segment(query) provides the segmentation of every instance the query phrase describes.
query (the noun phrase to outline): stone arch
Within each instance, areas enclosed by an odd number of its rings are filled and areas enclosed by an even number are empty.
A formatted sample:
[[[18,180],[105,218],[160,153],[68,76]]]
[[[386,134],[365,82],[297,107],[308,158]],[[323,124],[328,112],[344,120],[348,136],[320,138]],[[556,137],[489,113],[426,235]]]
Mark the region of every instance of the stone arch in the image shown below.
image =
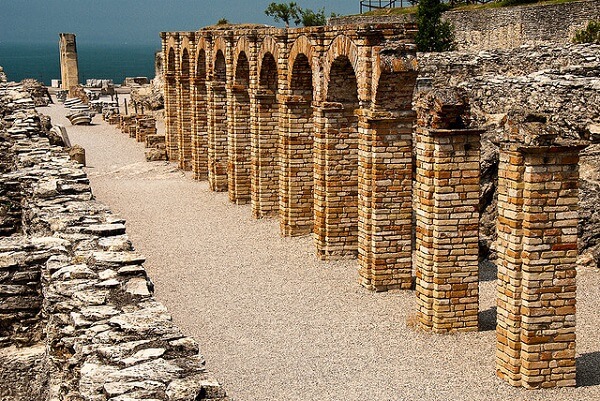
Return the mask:
[[[214,61],[213,66],[213,70],[214,80],[218,82],[226,83],[227,79],[227,69],[225,56],[221,49],[218,49],[215,53]]]
[[[407,52],[407,48],[403,47],[398,49],[379,54],[374,61],[373,70],[373,95],[372,103],[375,109],[392,112],[412,109],[412,104],[413,90],[416,82],[417,72],[417,62],[414,54]]]
[[[180,72],[182,76],[189,76],[191,68],[190,67],[190,53],[187,47],[184,47],[182,50],[180,65]]]
[[[236,60],[234,74],[234,84],[242,86],[247,89],[248,89],[250,82],[250,62],[246,52],[242,51],[236,56]]]
[[[250,61],[245,49],[238,52],[236,51],[233,80],[229,98],[228,119],[228,162],[227,167],[229,199],[238,204],[248,203],[251,199],[251,169],[250,96],[249,92],[250,78]],[[248,48],[248,41],[243,36],[238,42],[236,49]]]
[[[192,152],[192,173],[195,180],[206,179],[208,175],[208,159],[207,150],[208,142],[207,107],[208,98],[206,82],[207,82],[207,59],[205,47],[198,47],[195,66],[193,100],[192,99],[193,119]]]
[[[212,64],[213,68],[212,80],[209,85],[208,136],[208,177],[211,190],[216,191],[227,191],[228,179],[227,180],[228,138],[228,119],[227,112],[228,104],[226,87],[227,81],[226,48],[224,38],[218,37],[215,42]]]
[[[172,74],[176,73],[176,55],[174,47],[169,46],[167,52],[167,73]]]
[[[167,44],[166,65],[165,88],[164,87],[165,96],[165,143],[168,159],[174,161],[178,160],[179,155],[178,144],[178,96],[179,90],[175,76],[177,71],[177,59],[176,44],[173,36],[170,36]]]
[[[339,35],[332,44],[325,58],[325,101],[318,110],[315,140],[315,223],[314,229],[318,255],[323,259],[337,258],[347,256],[355,256],[358,252],[358,164],[358,143],[359,143],[357,110],[360,106],[358,79],[358,49],[349,39]]]
[[[308,60],[310,66],[312,71],[313,57],[315,51],[313,46],[307,36],[304,35],[297,38],[291,47],[288,59],[288,71],[292,72],[295,61],[299,54],[303,54]],[[291,80],[291,74],[288,74],[288,80]]]
[[[325,93],[323,95],[324,99],[329,99],[331,97],[328,92],[331,87],[330,83],[332,76],[332,67],[337,66],[336,61],[344,57],[346,58],[353,69],[357,84],[357,92],[360,93],[359,89],[366,86],[366,74],[359,74],[365,69],[361,67],[359,60],[359,51],[357,46],[351,39],[344,35],[338,35],[332,42],[325,55],[323,64],[324,84]]]
[[[313,194],[314,186],[313,173],[314,123],[312,103],[313,99],[314,83],[312,68],[312,47],[306,37],[302,37],[292,46],[292,55],[289,60],[290,66],[288,70],[289,88],[289,95],[282,106],[283,123],[281,141],[280,206],[280,226],[283,235],[300,235],[310,233],[313,228]]]
[[[279,105],[277,96],[279,79],[276,57],[268,50],[259,52],[258,89],[254,97],[254,122],[251,141],[252,151],[251,188],[252,212],[254,217],[258,218],[276,213],[278,209],[279,197],[279,157],[278,152],[279,130],[278,124],[279,118]]]
[[[257,70],[260,72],[263,67],[263,62],[266,55],[270,54],[275,61],[275,65],[277,66],[277,60],[279,60],[279,49],[277,41],[274,37],[270,36],[265,36],[261,44],[257,57]]]

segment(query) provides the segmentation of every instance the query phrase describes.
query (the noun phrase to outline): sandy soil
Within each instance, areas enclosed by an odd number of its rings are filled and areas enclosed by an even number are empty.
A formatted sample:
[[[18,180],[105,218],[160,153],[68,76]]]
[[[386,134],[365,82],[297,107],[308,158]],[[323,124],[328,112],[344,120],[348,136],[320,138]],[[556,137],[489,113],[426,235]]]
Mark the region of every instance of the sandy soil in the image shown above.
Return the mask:
[[[127,219],[128,232],[137,248],[148,257],[146,266],[156,286],[156,296],[165,303],[182,330],[199,342],[209,368],[234,400],[322,401],[327,400],[600,400],[600,333],[597,301],[600,297],[600,271],[584,270],[579,272],[578,317],[578,387],[573,389],[530,391],[512,388],[494,376],[495,337],[494,268],[484,269],[480,285],[483,331],[464,335],[434,335],[418,331],[409,325],[415,310],[414,291],[372,293],[357,285],[357,261],[323,262],[316,259],[311,237],[281,239],[276,219],[253,220],[249,207],[230,204],[226,194],[210,192],[206,182],[196,182],[167,162],[144,162],[143,147],[97,117],[93,126],[72,127],[64,117],[65,109],[60,104],[39,110],[66,126],[72,142],[86,148],[89,175],[96,198]]]

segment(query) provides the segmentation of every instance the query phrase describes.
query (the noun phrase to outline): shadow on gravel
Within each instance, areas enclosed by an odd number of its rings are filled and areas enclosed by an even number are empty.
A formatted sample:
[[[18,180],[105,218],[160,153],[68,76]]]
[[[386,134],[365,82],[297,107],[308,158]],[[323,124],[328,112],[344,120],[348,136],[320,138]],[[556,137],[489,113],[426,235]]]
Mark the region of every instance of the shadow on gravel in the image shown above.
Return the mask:
[[[496,265],[492,262],[488,260],[484,260],[479,263],[479,282],[495,281],[497,278],[497,269]]]
[[[497,311],[497,307],[492,307],[484,311],[479,311],[479,331],[491,331],[496,329]]]
[[[586,353],[576,358],[577,376],[577,387],[583,387],[596,386],[600,385],[600,352],[592,352],[590,353]]]

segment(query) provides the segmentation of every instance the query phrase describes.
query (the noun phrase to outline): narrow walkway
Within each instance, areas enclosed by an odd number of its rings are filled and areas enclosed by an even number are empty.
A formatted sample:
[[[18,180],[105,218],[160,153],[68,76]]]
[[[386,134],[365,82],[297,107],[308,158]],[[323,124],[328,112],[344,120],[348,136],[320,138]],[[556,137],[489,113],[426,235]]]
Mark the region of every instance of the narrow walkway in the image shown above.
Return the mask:
[[[578,363],[580,388],[546,391],[528,391],[511,388],[496,378],[494,372],[495,333],[492,324],[487,324],[487,331],[465,335],[440,336],[419,332],[409,326],[415,309],[414,291],[371,294],[357,284],[357,261],[323,262],[316,259],[311,238],[280,238],[276,219],[253,220],[249,206],[237,206],[228,202],[227,194],[210,192],[206,182],[196,182],[167,162],[144,162],[143,147],[97,117],[93,127],[74,127],[69,124],[62,104],[39,110],[66,126],[72,142],[86,148],[89,175],[96,198],[127,219],[128,232],[134,244],[147,258],[146,267],[156,286],[156,295],[168,308],[184,332],[197,340],[211,370],[233,399],[238,401],[437,400],[600,400],[600,333],[598,329],[597,301],[600,297],[600,274],[591,270],[579,274],[578,320]],[[489,322],[493,316],[495,281],[490,273],[480,285],[482,299],[480,307]]]

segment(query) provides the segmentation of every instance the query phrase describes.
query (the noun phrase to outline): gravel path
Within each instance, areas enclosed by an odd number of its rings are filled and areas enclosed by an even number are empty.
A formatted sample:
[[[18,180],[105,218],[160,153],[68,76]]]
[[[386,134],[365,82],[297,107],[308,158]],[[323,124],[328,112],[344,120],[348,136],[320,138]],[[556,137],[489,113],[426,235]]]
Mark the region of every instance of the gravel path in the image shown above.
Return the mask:
[[[169,163],[143,161],[143,147],[97,117],[93,126],[72,127],[65,118],[62,104],[39,110],[66,126],[72,142],[86,148],[89,175],[96,198],[127,219],[128,232],[137,248],[147,257],[146,267],[156,286],[156,296],[165,303],[182,330],[199,342],[209,368],[234,400],[320,401],[357,400],[600,400],[600,337],[597,301],[600,297],[600,271],[584,270],[579,272],[578,321],[578,368],[580,386],[574,389],[531,391],[512,388],[494,377],[495,334],[493,330],[495,273],[489,268],[482,272],[480,307],[486,331],[457,335],[434,335],[418,331],[410,326],[415,307],[414,291],[371,293],[357,285],[357,261],[321,262],[315,257],[311,237],[280,238],[276,219],[253,220],[249,207],[229,204],[226,193],[210,193],[206,182],[196,182]]]

